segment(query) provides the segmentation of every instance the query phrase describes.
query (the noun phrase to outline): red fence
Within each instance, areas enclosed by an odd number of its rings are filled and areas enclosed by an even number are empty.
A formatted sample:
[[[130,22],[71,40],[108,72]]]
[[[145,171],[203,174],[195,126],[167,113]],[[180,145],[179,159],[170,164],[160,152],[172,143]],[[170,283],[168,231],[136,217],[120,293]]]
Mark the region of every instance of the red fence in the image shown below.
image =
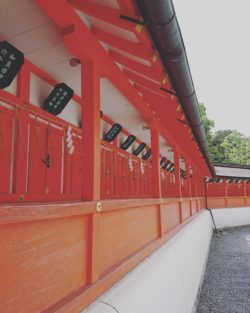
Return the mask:
[[[0,202],[11,202],[81,200],[82,178],[84,174],[82,170],[83,155],[87,153],[81,146],[81,128],[72,127],[73,140],[75,149],[73,154],[69,154],[66,145],[66,134],[69,124],[58,118],[51,119],[48,113],[32,105],[26,106],[20,105],[17,97],[9,95],[11,99],[2,100],[0,107],[0,170],[1,174],[0,183]],[[144,160],[118,148],[115,142],[111,144],[101,140],[101,199],[146,198],[152,197],[152,168],[150,159]],[[178,197],[175,174],[161,169],[162,197]],[[195,185],[195,179],[191,179],[191,189],[189,190],[186,179],[181,178],[181,188],[183,197],[198,196],[202,194]]]
[[[44,116],[34,114],[31,110],[27,110],[8,104],[1,103],[0,111],[0,170],[1,174],[0,183],[0,201],[3,202],[21,201],[52,200],[81,199],[81,151],[80,130],[74,129],[73,136],[75,151],[72,155],[68,153],[65,141],[65,136],[67,129],[67,125],[54,122],[52,123]]]
[[[239,197],[250,196],[250,184],[246,182],[242,181],[237,183],[233,182],[228,182],[224,181],[222,182],[211,182],[207,183],[207,196],[210,197]]]
[[[102,140],[101,151],[101,199],[128,198],[143,198],[152,196],[151,175],[151,165],[149,160],[145,161],[129,154],[114,146],[103,141]],[[132,168],[129,167],[129,158],[131,157]]]
[[[237,182],[229,182],[225,180],[221,182],[210,182],[206,184],[207,196],[207,202],[209,208],[216,208],[235,207],[250,206],[250,183],[246,181]]]

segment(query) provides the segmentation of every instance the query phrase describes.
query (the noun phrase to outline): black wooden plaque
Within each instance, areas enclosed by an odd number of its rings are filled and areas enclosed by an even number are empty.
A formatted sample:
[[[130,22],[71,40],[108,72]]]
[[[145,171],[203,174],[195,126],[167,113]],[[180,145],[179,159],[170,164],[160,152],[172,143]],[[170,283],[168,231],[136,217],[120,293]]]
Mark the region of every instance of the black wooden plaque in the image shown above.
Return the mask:
[[[168,160],[167,161],[162,167],[162,169],[166,169],[167,167],[171,162],[172,161]]]
[[[165,161],[166,161],[166,157],[163,157],[160,161],[160,166],[162,167],[163,166]]]
[[[61,113],[73,96],[74,92],[69,86],[64,83],[60,83],[58,84],[57,84],[44,102],[44,110],[54,115],[57,115]]]
[[[171,172],[171,171],[174,167],[174,163],[171,162],[169,166],[167,167],[167,171]]]
[[[174,163],[172,163],[170,169],[169,169],[172,174],[175,170]]]
[[[108,142],[112,142],[121,131],[122,130],[122,126],[119,124],[117,123],[113,125],[109,131],[105,134],[104,139],[104,140]]]
[[[152,154],[152,150],[151,149],[147,151],[146,154],[145,153],[142,157],[143,160],[147,160]]]
[[[120,145],[120,148],[123,150],[127,150],[135,140],[137,138],[133,135],[129,135],[125,141]]]
[[[145,143],[141,143],[133,152],[133,153],[135,156],[139,155],[146,146],[146,144]]]
[[[24,62],[24,54],[12,45],[6,41],[2,41],[1,43],[0,41],[0,89],[3,89],[9,86],[12,82],[20,70]]]

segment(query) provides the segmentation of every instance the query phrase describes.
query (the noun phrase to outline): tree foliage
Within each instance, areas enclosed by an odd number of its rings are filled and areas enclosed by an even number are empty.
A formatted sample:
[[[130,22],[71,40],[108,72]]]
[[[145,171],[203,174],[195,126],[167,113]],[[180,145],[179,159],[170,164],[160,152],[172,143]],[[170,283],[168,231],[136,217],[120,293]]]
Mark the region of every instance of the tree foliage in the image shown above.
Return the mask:
[[[214,132],[212,130],[215,125],[213,120],[212,120],[207,117],[206,108],[204,104],[199,104],[199,107],[205,131],[207,138],[210,151],[214,162],[230,163],[239,164],[243,164],[250,165],[250,137],[245,136],[235,130],[221,130]]]

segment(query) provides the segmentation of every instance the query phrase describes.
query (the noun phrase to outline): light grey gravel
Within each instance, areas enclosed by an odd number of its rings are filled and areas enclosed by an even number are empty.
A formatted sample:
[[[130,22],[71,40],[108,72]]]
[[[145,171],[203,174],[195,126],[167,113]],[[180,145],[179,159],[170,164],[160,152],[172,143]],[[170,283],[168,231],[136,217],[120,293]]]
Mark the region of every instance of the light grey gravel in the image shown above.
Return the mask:
[[[250,313],[250,226],[244,226],[225,230],[213,235],[208,260],[207,266],[198,301],[197,309],[196,313]]]

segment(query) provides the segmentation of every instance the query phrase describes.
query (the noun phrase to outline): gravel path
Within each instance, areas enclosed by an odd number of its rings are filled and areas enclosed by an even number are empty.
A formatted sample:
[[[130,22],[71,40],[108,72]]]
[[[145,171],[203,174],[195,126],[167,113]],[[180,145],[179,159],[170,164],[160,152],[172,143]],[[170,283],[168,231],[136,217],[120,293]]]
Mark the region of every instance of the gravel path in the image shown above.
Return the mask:
[[[228,229],[213,235],[208,260],[206,271],[200,294],[196,313],[250,313],[250,226],[245,226],[236,228]]]

